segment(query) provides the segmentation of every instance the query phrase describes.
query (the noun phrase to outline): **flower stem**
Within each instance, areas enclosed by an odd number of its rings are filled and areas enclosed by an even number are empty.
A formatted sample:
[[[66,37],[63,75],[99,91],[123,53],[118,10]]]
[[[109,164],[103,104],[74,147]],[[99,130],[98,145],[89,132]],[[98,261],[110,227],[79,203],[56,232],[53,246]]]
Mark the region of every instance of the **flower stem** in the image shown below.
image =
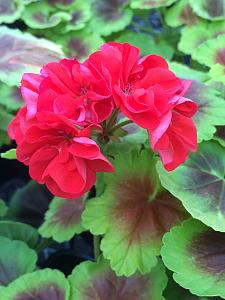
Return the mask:
[[[116,121],[117,117],[119,113],[119,109],[115,109],[110,118],[107,124],[105,130],[106,128],[106,132],[110,131]]]
[[[96,262],[98,258],[99,257],[101,252],[100,247],[100,236],[94,236],[93,238],[94,254]]]
[[[111,129],[111,133],[115,132],[116,130],[120,128],[129,124],[133,123],[134,122],[130,120],[126,120],[126,121],[120,123],[115,126]]]

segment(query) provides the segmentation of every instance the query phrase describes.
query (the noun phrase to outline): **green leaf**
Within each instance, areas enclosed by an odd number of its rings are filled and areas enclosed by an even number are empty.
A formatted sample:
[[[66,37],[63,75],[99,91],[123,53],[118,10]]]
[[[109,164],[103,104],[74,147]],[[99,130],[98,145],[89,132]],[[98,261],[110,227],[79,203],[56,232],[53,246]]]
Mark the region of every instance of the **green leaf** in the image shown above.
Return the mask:
[[[190,0],[190,3],[192,7],[196,14],[205,19],[214,20],[224,20],[225,18],[225,1],[223,0],[200,0],[196,1],[194,0]]]
[[[133,12],[128,6],[129,0],[118,1],[110,0],[104,1],[106,0],[96,0],[92,2],[92,12],[93,14],[90,21],[88,25],[91,30],[92,31],[100,35],[106,36],[111,34],[111,33],[119,31],[123,29],[131,23]]]
[[[27,25],[32,28],[42,29],[54,27],[63,21],[68,21],[72,18],[71,17],[67,12],[59,11],[53,11],[50,6],[46,2],[42,1],[42,2],[38,4],[38,11],[37,8],[37,3],[31,3],[30,5],[26,6],[26,8],[22,16],[22,18]]]
[[[98,263],[90,262],[84,262],[75,268],[72,274],[68,278],[72,289],[71,292],[71,300],[100,300],[113,299],[120,300],[118,299],[135,300],[139,299],[142,300],[165,300],[162,294],[167,282],[167,279],[163,265],[160,263],[148,274],[144,276],[137,274],[128,278],[124,277],[117,277],[115,273],[111,270],[108,262],[102,259]]]
[[[212,66],[209,73],[212,79],[216,81],[220,81],[221,82],[225,85],[225,64],[215,64],[217,65]]]
[[[8,210],[8,206],[6,205],[4,200],[0,199],[0,217],[4,217],[6,214]]]
[[[221,34],[217,38],[208,40],[199,46],[198,50],[194,51],[193,54],[193,59],[197,60],[197,61],[210,67],[211,67],[210,74],[212,78],[216,81],[219,81],[225,84],[225,34]]]
[[[225,85],[223,83],[216,81],[214,81],[210,79],[207,83],[207,84],[215,89],[219,90],[222,98],[225,99]]]
[[[191,80],[194,81],[198,81],[203,82],[209,80],[209,76],[208,73],[202,72],[188,67],[188,66],[175,62],[170,62],[169,65],[170,69],[179,77],[185,79]]]
[[[60,47],[53,43],[47,40],[43,39],[39,39],[27,33],[23,33],[16,29],[10,29],[6,27],[0,27],[0,42],[1,46],[0,57],[0,80],[4,82],[9,85],[19,85],[23,72],[39,72],[42,66],[51,61],[56,61],[61,58],[63,54]]]
[[[216,125],[225,125],[225,117],[224,119],[225,111],[225,104],[224,99],[221,98],[219,91],[210,87],[205,84],[196,81],[192,81],[192,83],[188,91],[185,95],[185,97],[189,98],[195,101],[198,105],[198,110],[193,119],[197,127],[198,138],[198,142],[205,140],[210,140],[213,136],[216,131]]]
[[[55,241],[60,242],[68,241],[76,234],[81,233],[84,229],[81,224],[81,215],[84,209],[84,202],[83,198],[80,198],[71,200],[55,197],[50,204],[49,208],[45,215],[45,220],[41,227],[39,228],[39,232],[43,237],[47,238],[52,237]]]
[[[61,272],[57,270],[47,269],[43,269],[29,274],[25,274],[13,282],[5,289],[0,291],[0,295],[1,299],[8,300],[25,300],[32,299],[37,300],[35,299],[52,300],[69,300],[70,289],[69,284],[65,277]]]
[[[16,159],[16,149],[11,149],[5,152],[0,154],[2,158],[8,159],[13,160],[11,159]]]
[[[49,192],[45,186],[40,185],[34,181],[30,181],[29,183],[22,188],[18,189],[11,199],[10,203],[9,212],[9,216],[14,220],[29,224],[35,227],[38,227],[43,223],[44,215],[48,208],[49,203],[52,198],[52,196]]]
[[[19,19],[22,13],[24,8],[23,1],[21,0],[2,0],[0,3],[0,24],[3,23],[12,23],[18,19]]]
[[[117,40],[119,42],[123,42],[121,43],[127,42],[139,48],[140,48],[141,54],[143,56],[151,54],[155,54],[163,56],[164,58],[170,60],[173,56],[173,52],[174,54],[173,48],[163,40],[160,41],[156,43],[151,35],[149,35],[142,33],[134,34],[133,32],[129,31],[124,31]]]
[[[51,5],[54,9],[55,8],[63,10],[69,10],[71,7],[72,6],[74,5],[74,0],[47,0],[50,7]]]
[[[198,23],[199,21],[198,17],[197,17],[189,3],[189,0],[181,0],[176,3],[170,8],[168,8],[165,12],[165,20],[168,25],[172,27],[177,27],[183,25],[181,24],[192,25]]]
[[[27,5],[28,4],[33,3],[31,2],[36,2],[38,0],[22,0],[23,4]]]
[[[214,229],[220,231],[225,231],[225,181],[224,177],[225,171],[225,149],[217,141],[203,142],[199,146],[198,153],[191,155],[188,161],[175,170],[169,173],[164,170],[162,164],[158,163],[157,168],[162,185],[176,197],[180,199],[187,211],[190,212],[193,217],[198,219]]]
[[[11,111],[17,111],[23,105],[24,105],[20,91],[20,89],[14,86],[12,87],[2,83],[2,85],[0,82],[0,104],[4,106],[7,109]]]
[[[198,297],[197,295],[191,294],[189,290],[183,288],[172,279],[172,272],[169,272],[167,269],[168,277],[168,283],[166,288],[164,292],[164,295],[167,300],[219,300],[223,298],[213,297],[212,298]]]
[[[15,240],[13,241],[5,237],[0,237],[0,245],[1,243],[0,252],[0,286],[7,286],[11,282],[23,274],[30,272],[34,270],[36,264],[37,258],[36,252],[28,247],[24,242]],[[4,297],[0,299],[5,299]]]
[[[0,111],[0,130],[6,131],[7,133],[7,130],[8,126],[12,119],[13,119],[14,115],[13,115],[2,108]]]
[[[63,47],[64,52],[70,57],[75,57],[80,60],[84,60],[85,59],[93,52],[99,49],[99,48],[104,42],[104,41],[98,34],[92,33],[89,31],[85,30],[77,31],[73,32],[73,34],[69,33],[60,35],[56,35],[52,38],[58,43],[62,45]]]
[[[225,34],[225,21],[210,22],[202,21],[198,24],[191,26],[187,26],[183,28],[181,34],[181,38],[178,45],[178,49],[183,52],[187,54],[193,54],[195,59],[199,60],[198,59],[199,46],[205,43],[206,41],[217,38],[219,36]],[[202,59],[201,58],[201,63],[205,63],[206,62]]]
[[[6,109],[0,106],[0,146],[1,146],[5,144],[9,144],[10,142],[10,140],[8,136],[7,129],[9,124],[14,117],[14,115],[6,111]]]
[[[224,66],[223,58],[224,54],[224,48],[225,34],[221,34],[216,38],[208,40],[199,46],[193,53],[193,58],[202,64],[204,64],[210,67],[214,66],[214,64],[218,64]],[[204,55],[205,59],[201,56]]]
[[[159,7],[164,6],[168,6],[172,4],[178,0],[131,0],[131,7],[134,9],[146,9]]]
[[[70,7],[70,13],[71,19],[66,22],[65,23],[63,27],[63,32],[66,32],[74,30],[79,30],[85,27],[85,26],[87,22],[91,17],[92,16],[91,11],[91,6],[89,1],[77,0],[76,0],[74,4]]]
[[[171,231],[164,236],[163,241],[164,245],[161,251],[162,257],[165,264],[168,268],[174,272],[173,278],[182,286],[198,296],[219,296],[225,299],[225,288],[224,290],[225,278],[224,258],[225,256],[225,234],[223,233],[214,231],[197,220],[191,219],[182,224],[181,226],[174,227]]]
[[[224,117],[225,113],[225,107],[224,100],[220,94],[220,92],[214,88],[210,86],[200,82],[201,81],[205,81],[209,78],[207,73],[202,72],[191,69],[186,66],[176,63],[170,63],[170,68],[181,78],[191,80],[191,85],[184,97],[190,98],[198,104],[198,110],[193,119],[197,127],[198,138],[198,142],[205,140],[210,140],[213,136],[216,131],[216,126],[225,125],[225,121]]]
[[[157,256],[160,252],[162,236],[174,225],[178,223],[186,217],[186,213],[173,196],[161,188],[155,168],[155,159],[149,149],[141,152],[135,151],[121,155],[118,155],[113,163],[115,167],[115,173],[104,175],[106,186],[104,193],[99,197],[91,199],[88,201],[82,217],[84,227],[88,229],[94,234],[104,234],[100,247],[105,258],[109,259],[112,268],[118,276],[124,275],[129,276],[139,271],[143,274],[149,272],[157,264]]]
[[[9,138],[6,130],[1,130],[0,128],[0,146],[7,145],[8,145],[12,142],[11,141]]]
[[[38,239],[39,238],[37,230],[33,228],[33,227],[26,224],[12,221],[0,221],[0,236],[3,236],[8,238],[11,240],[19,240],[24,242],[29,245],[29,247],[33,248],[37,245]]]
[[[216,133],[214,137],[215,141],[216,139],[225,149],[225,126],[218,126],[217,129]]]

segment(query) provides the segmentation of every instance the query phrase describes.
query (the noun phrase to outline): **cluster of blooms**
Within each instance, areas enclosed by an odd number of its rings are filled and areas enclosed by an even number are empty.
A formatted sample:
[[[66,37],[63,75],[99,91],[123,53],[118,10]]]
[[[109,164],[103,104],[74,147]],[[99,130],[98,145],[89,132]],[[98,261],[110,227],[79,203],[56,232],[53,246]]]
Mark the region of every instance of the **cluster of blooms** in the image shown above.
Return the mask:
[[[165,168],[169,170],[173,170],[187,159],[189,151],[196,151],[196,128],[191,118],[197,110],[197,105],[191,100],[184,97],[190,83],[177,78],[174,73],[169,70],[168,65],[164,59],[155,55],[139,58],[139,49],[127,43],[107,43],[102,46],[100,50],[92,54],[85,62],[81,63],[74,59],[64,59],[58,62],[52,62],[43,67],[40,74],[24,74],[21,84],[21,92],[26,105],[20,109],[15,118],[9,126],[9,136],[17,142],[17,159],[29,166],[30,176],[41,184],[45,183],[51,192],[55,195],[67,198],[79,197],[90,189],[96,181],[96,172],[113,172],[113,166],[102,154],[98,145],[91,137],[92,132],[102,132],[102,126],[116,111],[120,111],[131,120],[148,131],[149,136],[153,150],[158,152]]]

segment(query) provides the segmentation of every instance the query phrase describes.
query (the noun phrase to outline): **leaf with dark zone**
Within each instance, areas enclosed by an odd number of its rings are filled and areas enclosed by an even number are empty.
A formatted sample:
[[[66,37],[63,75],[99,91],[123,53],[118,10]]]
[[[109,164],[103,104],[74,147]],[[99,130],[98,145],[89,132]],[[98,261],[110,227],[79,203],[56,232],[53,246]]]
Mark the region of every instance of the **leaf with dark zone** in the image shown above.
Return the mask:
[[[177,199],[160,187],[159,180],[155,168],[155,159],[149,150],[143,150],[139,155],[135,148],[135,151],[127,154],[117,156],[114,165],[116,170],[115,173],[103,175],[106,185],[106,190],[98,197],[89,200],[82,217],[84,227],[88,229],[94,234],[104,234],[101,244],[101,248],[105,258],[110,260],[111,266],[118,276],[122,275],[129,276],[133,274],[138,270],[143,274],[149,272],[157,262],[157,256],[160,252],[161,242],[162,237],[170,228],[179,223],[188,216]]]
[[[49,204],[53,197],[47,189],[46,187],[35,182],[31,181],[26,186],[22,188],[17,190],[17,191],[13,196],[10,203],[9,214],[17,221],[23,222],[31,225],[37,228],[41,225],[44,219],[44,215],[48,208]]]
[[[0,299],[11,300],[31,300],[35,299],[46,300],[69,300],[70,289],[69,284],[64,275],[60,272],[56,270],[45,269],[43,270],[39,270],[32,273],[26,274],[20,277],[9,285],[6,289],[0,291]],[[76,300],[71,298],[70,298],[72,300]]]
[[[225,233],[213,231],[213,230],[197,220],[191,219],[178,226],[174,227],[170,232],[166,234],[163,240],[164,245],[161,252],[164,263],[168,268],[174,272],[173,279],[183,287],[190,290],[194,294],[201,296],[219,296],[223,298],[225,297],[225,292],[224,288],[225,280],[225,266],[224,262],[225,256]]]
[[[100,259],[98,263],[88,262],[83,263],[74,269],[72,275],[68,278],[72,288],[71,293],[72,299],[81,300],[104,300],[108,299],[115,300],[161,300],[165,300],[162,296],[162,292],[165,287],[167,280],[163,266],[160,262],[152,271],[152,272],[143,276],[137,274],[130,277],[117,277],[115,273],[111,270],[107,261]]]
[[[190,212],[192,216],[200,220],[209,226],[219,231],[225,232],[225,181],[224,177],[225,173],[224,167],[225,163],[225,149],[216,141],[208,141],[210,142],[205,142],[199,145],[198,153],[190,156],[186,163],[175,170],[169,173],[164,170],[162,164],[158,164],[157,168],[162,185],[167,189],[175,196],[180,199],[186,209]]]
[[[0,242],[1,246],[0,251],[0,286],[7,286],[11,282],[20,276],[26,273],[34,270],[36,264],[37,258],[36,252],[28,247],[24,242],[15,240],[13,241],[5,237],[0,236]],[[3,299],[5,298],[0,298]]]
[[[51,237],[58,242],[62,242],[70,240],[75,234],[81,233],[85,229],[81,225],[81,215],[84,209],[84,201],[82,197],[77,199],[66,199],[55,197],[50,204],[49,208],[45,215],[45,219],[42,225],[39,229],[39,233],[43,236],[47,238]]]

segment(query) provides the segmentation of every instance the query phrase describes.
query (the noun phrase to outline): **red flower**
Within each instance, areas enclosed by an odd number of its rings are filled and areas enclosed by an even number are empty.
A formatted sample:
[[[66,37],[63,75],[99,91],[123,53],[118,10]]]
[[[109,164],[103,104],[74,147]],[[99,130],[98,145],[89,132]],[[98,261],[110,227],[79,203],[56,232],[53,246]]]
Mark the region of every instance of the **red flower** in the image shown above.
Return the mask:
[[[88,137],[90,133],[90,128],[87,128],[82,131],[76,128],[74,122],[62,116],[56,115],[52,113],[41,112],[36,114],[36,117],[31,120],[28,126],[23,127],[23,116],[26,111],[22,108],[15,119],[11,124],[9,128],[9,132],[12,138],[16,138],[18,143],[17,152],[17,159],[29,166],[30,176],[41,184],[45,183],[49,189],[54,195],[67,198],[74,198],[79,197],[91,189],[96,180],[96,172],[113,172],[113,166],[102,154],[98,145],[93,140]]]
[[[28,121],[26,117],[27,113],[27,109],[26,107],[22,107],[17,113],[16,117],[13,119],[9,125],[8,130],[8,135],[9,135],[11,139],[15,140],[18,145],[24,138],[24,133],[26,129],[32,121]]]
[[[181,96],[185,92],[188,87],[188,82],[185,82],[185,85],[183,91],[180,96],[176,96],[169,100],[163,102],[159,102],[161,110],[163,113],[161,118],[160,123],[157,127],[152,130],[148,130],[149,136],[153,150],[154,151],[158,151],[164,166],[166,170],[170,171],[174,169],[187,160],[189,151],[193,152],[197,151],[197,137],[196,128],[194,123],[191,118],[196,112],[198,108],[197,104],[192,101]],[[160,100],[160,92],[158,91],[159,95],[158,97]]]
[[[21,84],[21,90],[23,98],[27,105],[27,119],[32,118],[37,112],[46,111],[53,112],[74,120],[79,124],[86,125],[89,123],[93,123],[97,124],[108,118],[113,109],[113,102],[110,91],[104,79],[96,78],[87,67],[81,64],[76,60],[63,59],[62,61],[50,63],[43,67],[40,75],[34,74],[24,74]]]
[[[183,97],[187,91],[190,84],[190,81],[182,81],[172,72],[168,69],[168,65],[163,58],[155,55],[150,55],[141,59],[139,57],[139,49],[129,44],[109,43],[102,46],[101,50],[91,55],[85,63],[97,76],[101,76],[107,79],[111,84],[112,91],[116,105],[127,117],[142,127],[148,130],[152,146],[154,151],[158,151],[164,165],[167,170],[171,170],[175,168],[185,161],[188,157],[188,151],[196,151],[197,147],[196,128],[191,118],[197,110],[197,105],[192,101]]]
[[[155,105],[155,100],[154,87],[159,86],[162,88],[166,97],[172,97],[182,89],[182,81],[174,75],[168,68],[166,61],[161,56],[152,55],[139,59],[139,49],[126,43],[125,44],[115,43],[109,43],[102,46],[100,51],[98,51],[91,55],[85,63],[96,75],[101,76],[106,79],[111,83],[111,87],[114,98],[116,104],[127,117],[132,120],[140,126],[149,129],[155,128],[160,122],[160,118],[161,112],[157,112]]]
[[[24,74],[21,84],[21,90],[26,106],[19,111],[16,117],[9,126],[9,136],[17,141],[17,158],[29,167],[31,177],[41,183],[45,183],[53,195],[69,198],[79,197],[90,189],[96,181],[96,172],[113,172],[113,167],[110,163],[102,154],[98,145],[90,137],[90,129],[96,127],[110,116],[114,108],[120,109],[123,114],[141,127],[147,129],[153,150],[158,152],[165,168],[169,171],[174,169],[188,158],[188,152],[197,150],[196,128],[191,118],[197,110],[197,105],[191,100],[185,98],[185,94],[191,82],[179,80],[174,73],[169,70],[168,65],[162,57],[155,55],[150,55],[143,58],[139,58],[139,49],[129,44],[107,43],[98,51],[94,53],[83,63],[73,60],[64,59],[58,62],[50,63],[43,67],[40,74]],[[117,115],[117,110],[112,118],[103,124],[106,128],[104,134],[111,134]]]

